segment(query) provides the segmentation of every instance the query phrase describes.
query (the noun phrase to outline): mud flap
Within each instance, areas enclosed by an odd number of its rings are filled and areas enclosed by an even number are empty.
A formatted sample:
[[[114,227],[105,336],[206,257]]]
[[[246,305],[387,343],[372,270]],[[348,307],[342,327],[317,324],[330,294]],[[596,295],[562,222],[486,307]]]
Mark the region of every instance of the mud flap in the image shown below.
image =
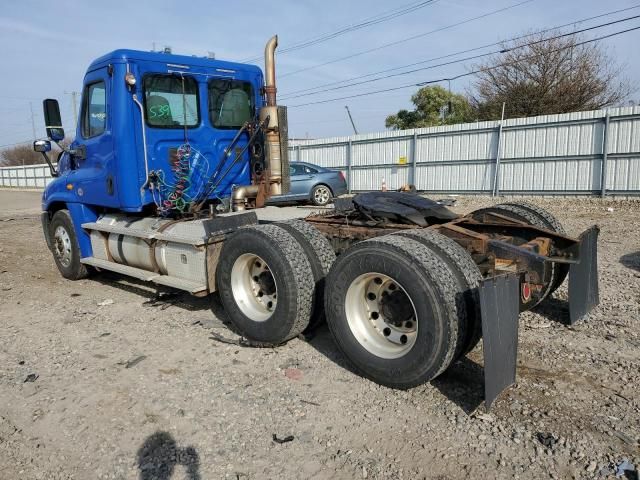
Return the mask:
[[[597,261],[597,243],[599,232],[599,226],[593,226],[580,235],[579,258],[579,263],[571,264],[569,274],[569,312],[570,324],[574,324],[588,313],[599,304],[599,291]]]
[[[510,274],[490,278],[482,281],[479,287],[479,296],[481,311],[484,365],[484,384],[486,409],[489,409],[494,401],[504,389],[515,383],[518,337],[519,295],[520,276],[516,274]]]

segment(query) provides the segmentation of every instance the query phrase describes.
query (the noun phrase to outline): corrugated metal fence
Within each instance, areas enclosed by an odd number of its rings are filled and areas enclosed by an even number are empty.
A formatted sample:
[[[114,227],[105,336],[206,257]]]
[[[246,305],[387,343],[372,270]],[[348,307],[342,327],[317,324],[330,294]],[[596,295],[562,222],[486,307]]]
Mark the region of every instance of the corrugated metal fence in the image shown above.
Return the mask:
[[[421,191],[443,193],[483,193],[567,195],[572,194],[640,195],[640,107],[626,107],[601,111],[593,111],[506,120],[501,126],[499,122],[487,122],[323,139],[290,142],[290,157],[292,161],[300,160],[345,171],[350,189],[356,191],[380,189],[383,178],[389,189],[396,189],[407,183],[413,183]],[[46,165],[0,168],[0,187],[43,188],[51,179]]]
[[[50,174],[49,167],[45,164],[43,165],[0,167],[0,187],[30,189],[42,189],[53,179]]]
[[[352,191],[380,189],[384,178],[389,189],[396,189],[407,183],[414,183],[419,191],[446,193],[482,193],[566,195],[570,194],[599,195],[607,194],[640,195],[640,107],[624,107],[601,111],[592,111],[505,120],[501,126],[499,122],[484,122],[314,140],[290,141],[290,159],[310,162],[326,167],[344,170]]]

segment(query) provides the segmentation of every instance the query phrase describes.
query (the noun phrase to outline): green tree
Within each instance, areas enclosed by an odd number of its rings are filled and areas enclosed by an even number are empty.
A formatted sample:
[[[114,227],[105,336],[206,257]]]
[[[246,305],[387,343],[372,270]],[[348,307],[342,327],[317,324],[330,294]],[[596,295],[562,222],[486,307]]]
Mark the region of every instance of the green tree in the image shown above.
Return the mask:
[[[385,121],[385,127],[397,130],[463,123],[475,120],[475,113],[469,102],[465,96],[453,93],[439,86],[428,86],[422,88],[412,96],[411,100],[416,107],[414,111],[400,110],[397,114],[388,116]],[[451,110],[442,117],[441,112],[442,108],[448,109],[450,104]]]

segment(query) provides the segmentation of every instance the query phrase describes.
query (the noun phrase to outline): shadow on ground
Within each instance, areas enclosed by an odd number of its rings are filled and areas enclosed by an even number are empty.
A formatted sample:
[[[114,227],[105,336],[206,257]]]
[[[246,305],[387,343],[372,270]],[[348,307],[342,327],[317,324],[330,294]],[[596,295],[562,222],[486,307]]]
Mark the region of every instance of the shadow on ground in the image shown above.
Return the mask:
[[[137,453],[137,462],[140,475],[140,480],[171,480],[177,465],[185,468],[186,475],[184,478],[188,480],[200,480],[201,478],[199,471],[200,461],[197,451],[192,447],[181,448],[177,446],[176,442],[170,433],[158,431],[148,437],[140,448]]]
[[[636,271],[640,271],[640,251],[626,254],[620,258],[620,263],[624,266],[628,268]]]
[[[97,282],[105,286],[116,288],[145,298],[142,305],[150,307],[156,307],[163,310],[171,306],[175,306],[191,312],[203,311],[211,309],[210,298],[206,297],[196,297],[182,291],[164,287],[130,277],[125,276],[112,272],[105,271],[93,276],[90,280]]]
[[[431,382],[445,397],[460,407],[465,413],[472,414],[484,400],[484,372],[482,366],[467,357],[463,357],[462,359],[454,363],[440,376]],[[350,363],[338,349],[326,325],[322,324],[313,331],[308,343],[320,353],[341,367],[355,375],[359,375]]]
[[[569,303],[568,301],[550,297],[544,300],[541,304],[535,307],[532,311],[544,317],[548,320],[565,325],[570,325],[569,307]]]

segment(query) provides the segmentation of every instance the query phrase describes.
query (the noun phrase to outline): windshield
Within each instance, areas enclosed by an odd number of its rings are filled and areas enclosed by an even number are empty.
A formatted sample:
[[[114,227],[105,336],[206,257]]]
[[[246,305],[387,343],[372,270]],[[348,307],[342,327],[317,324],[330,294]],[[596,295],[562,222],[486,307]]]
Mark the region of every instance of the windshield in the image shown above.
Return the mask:
[[[209,114],[211,123],[215,128],[224,129],[238,129],[246,122],[252,119],[255,111],[253,89],[251,83],[239,80],[225,79],[214,79],[209,82],[208,90],[209,100]]]

